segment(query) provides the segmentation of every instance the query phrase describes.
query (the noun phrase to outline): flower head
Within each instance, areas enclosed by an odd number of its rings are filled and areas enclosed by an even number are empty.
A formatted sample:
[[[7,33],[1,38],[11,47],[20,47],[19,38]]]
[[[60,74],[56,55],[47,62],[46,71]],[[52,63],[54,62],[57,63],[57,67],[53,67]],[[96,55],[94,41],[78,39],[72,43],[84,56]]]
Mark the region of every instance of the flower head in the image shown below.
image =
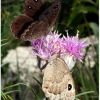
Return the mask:
[[[68,53],[75,56],[78,60],[83,61],[80,59],[82,59],[84,55],[81,50],[86,47],[89,46],[85,43],[87,39],[83,40],[85,41],[79,40],[78,35],[78,31],[76,35],[77,36],[69,37],[68,32],[67,30],[67,37],[63,39],[66,39],[64,41],[64,45],[63,45],[67,52]]]
[[[62,39],[58,37],[61,35],[56,34],[59,32],[53,32],[55,33],[50,32],[49,35],[45,36],[47,37],[42,37],[38,39],[35,41],[31,42],[32,48],[33,46],[33,50],[32,54],[38,56],[43,59],[47,60],[48,59],[53,55],[59,51],[62,41]]]
[[[82,59],[84,55],[81,51],[81,50],[87,46],[85,42],[86,40],[83,41],[79,40],[78,35],[78,31],[76,36],[69,37],[68,32],[67,30],[67,37],[60,38],[60,34],[59,36],[58,32],[54,31],[56,32],[51,32],[45,37],[41,37],[38,39],[32,42],[31,44],[33,48],[33,50],[32,54],[38,56],[43,59],[46,60],[47,60],[56,53],[60,51],[60,54],[61,58],[65,58],[65,54],[66,56],[69,55],[67,56],[71,55],[75,56],[78,60],[82,61]]]
[[[61,58],[65,61],[69,68],[71,70],[74,66],[76,62],[76,58],[77,59],[80,61],[82,61],[84,55],[82,51],[81,50],[87,46],[89,45],[84,42],[86,42],[86,38],[85,40],[80,40],[78,37],[78,31],[76,35],[76,36],[69,37],[68,32],[67,30],[67,37],[64,37],[60,38],[60,34],[59,36],[58,32],[54,31],[56,32],[50,32],[47,36],[38,38],[38,39],[32,42],[31,43],[31,44],[33,48],[32,54],[39,57],[44,61],[48,60],[49,58],[60,51],[60,58]]]

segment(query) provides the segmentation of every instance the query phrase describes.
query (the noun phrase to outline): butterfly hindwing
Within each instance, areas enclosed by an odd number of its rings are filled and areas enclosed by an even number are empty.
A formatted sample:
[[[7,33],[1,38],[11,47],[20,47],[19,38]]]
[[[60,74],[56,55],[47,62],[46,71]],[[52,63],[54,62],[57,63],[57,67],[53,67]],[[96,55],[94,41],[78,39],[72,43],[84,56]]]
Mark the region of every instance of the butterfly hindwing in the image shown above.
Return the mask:
[[[20,39],[21,36],[25,29],[26,28],[33,22],[33,19],[30,17],[24,14],[22,14],[18,16],[15,16],[15,20],[13,21],[11,25],[11,29],[14,34],[15,37],[19,39]]]
[[[44,74],[42,88],[47,98],[48,96],[49,100],[74,100],[75,98],[75,91],[74,82],[71,74],[69,69],[67,65],[61,58],[57,57],[58,58],[51,59],[50,61],[44,70]]]
[[[48,35],[46,34],[49,33],[49,30],[47,30],[48,26],[49,25],[42,21],[36,21],[32,23],[30,23],[32,24],[28,26],[28,27],[23,33],[20,38],[21,40],[28,41],[33,41],[38,38],[42,36]]]

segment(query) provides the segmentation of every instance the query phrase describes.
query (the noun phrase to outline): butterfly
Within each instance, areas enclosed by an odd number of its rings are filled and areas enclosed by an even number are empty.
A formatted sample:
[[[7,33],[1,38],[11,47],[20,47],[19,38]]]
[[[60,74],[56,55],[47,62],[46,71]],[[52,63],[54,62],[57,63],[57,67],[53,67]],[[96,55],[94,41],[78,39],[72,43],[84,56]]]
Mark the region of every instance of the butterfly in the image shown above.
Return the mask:
[[[43,80],[42,89],[44,92],[46,97],[50,99],[48,100],[74,100],[75,98],[75,88],[73,79],[69,69],[67,65],[64,60],[59,57],[58,54],[56,54],[50,58],[49,61],[49,62],[46,67],[43,71],[44,75]]]
[[[44,4],[43,0],[26,0],[24,4],[24,14],[21,14],[17,16],[15,16],[15,20],[12,22],[11,26],[11,30],[13,33],[15,37],[15,38],[25,41],[33,41],[37,39],[42,36],[46,36],[50,31],[51,29],[52,31],[52,28],[56,20],[58,15],[61,8],[61,0],[55,0],[55,1],[50,7],[45,10],[44,5]]]

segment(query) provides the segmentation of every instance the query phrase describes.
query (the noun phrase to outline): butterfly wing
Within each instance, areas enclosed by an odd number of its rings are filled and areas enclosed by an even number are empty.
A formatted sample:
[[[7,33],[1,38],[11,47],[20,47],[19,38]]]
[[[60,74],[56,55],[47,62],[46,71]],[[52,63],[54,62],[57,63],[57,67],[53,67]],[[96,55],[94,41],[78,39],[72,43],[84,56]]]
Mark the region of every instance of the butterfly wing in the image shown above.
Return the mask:
[[[13,21],[11,25],[11,29],[14,34],[15,37],[19,39],[20,39],[21,36],[25,29],[26,28],[33,22],[33,19],[30,17],[24,14],[17,16],[15,16],[15,20]]]
[[[38,18],[40,15],[45,9],[44,8],[44,4],[43,0],[26,0],[24,4],[24,13],[29,16],[33,18],[34,20],[38,19]]]
[[[42,36],[48,35],[46,34],[50,32],[47,30],[48,26],[49,25],[42,21],[36,21],[34,22],[30,25],[29,25],[27,29],[25,29],[25,30],[21,36],[20,39],[26,41],[31,41],[31,42]]]
[[[44,75],[43,80],[42,88],[46,96],[47,97],[51,100],[74,100],[75,98],[75,91],[74,82],[71,74],[69,70],[67,65],[66,64],[63,60],[59,58],[56,58],[52,60],[51,59],[50,63],[49,63],[44,71]]]
[[[54,24],[56,20],[58,15],[61,8],[61,0],[56,0],[53,4],[40,15],[39,19],[40,21],[44,21],[44,22],[49,24],[49,28],[50,27]]]

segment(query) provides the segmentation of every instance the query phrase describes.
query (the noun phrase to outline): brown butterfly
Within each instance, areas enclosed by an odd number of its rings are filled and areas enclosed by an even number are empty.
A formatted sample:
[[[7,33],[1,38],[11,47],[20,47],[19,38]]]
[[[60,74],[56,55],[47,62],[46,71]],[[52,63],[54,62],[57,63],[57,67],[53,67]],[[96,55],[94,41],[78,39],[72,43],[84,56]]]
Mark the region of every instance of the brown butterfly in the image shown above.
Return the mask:
[[[26,0],[24,4],[24,14],[23,14],[16,16],[14,21],[12,22],[11,29],[15,37],[18,39],[26,41],[33,41],[38,38],[42,36],[44,36],[48,34],[52,28],[56,20],[60,10],[61,6],[61,0],[56,0],[48,9],[44,10],[44,2],[41,0]]]

